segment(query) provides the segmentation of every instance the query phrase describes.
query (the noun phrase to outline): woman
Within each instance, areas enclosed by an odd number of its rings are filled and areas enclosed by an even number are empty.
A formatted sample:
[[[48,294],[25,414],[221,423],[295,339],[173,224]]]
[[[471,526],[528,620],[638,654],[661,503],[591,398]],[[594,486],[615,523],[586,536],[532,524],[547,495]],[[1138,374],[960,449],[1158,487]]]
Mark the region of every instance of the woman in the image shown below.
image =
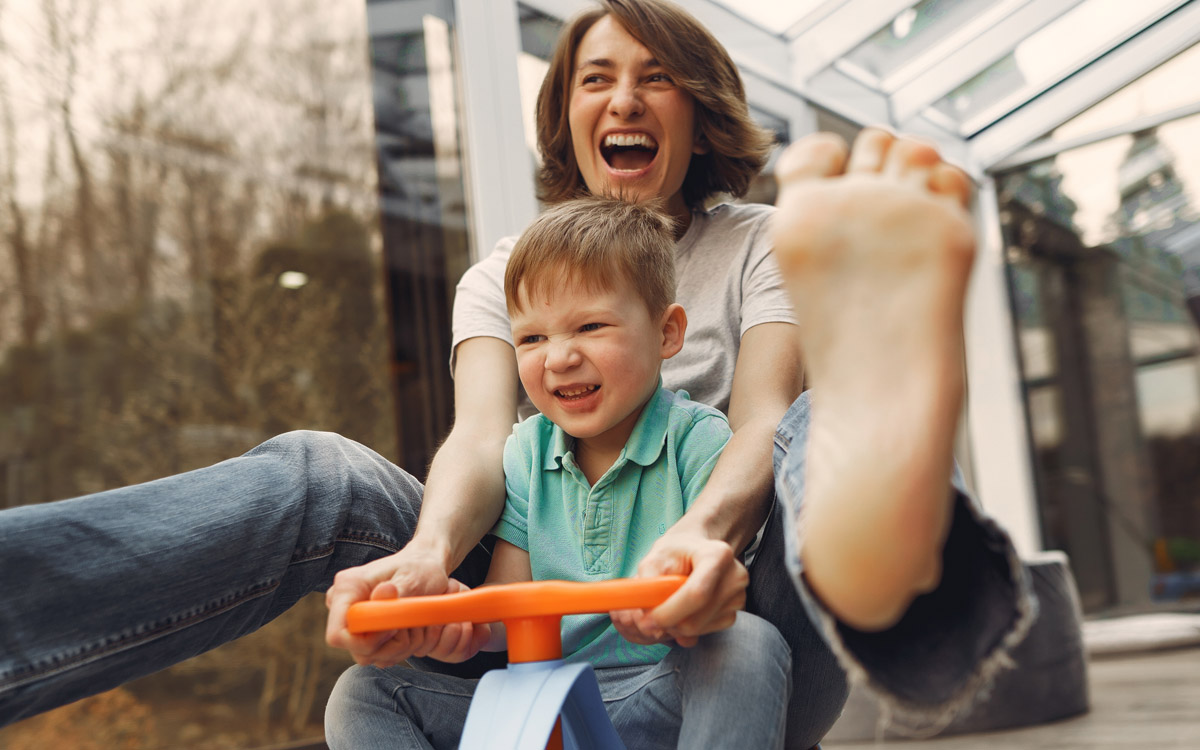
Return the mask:
[[[727,411],[736,432],[695,509],[667,532],[641,566],[641,573],[689,572],[688,585],[654,612],[620,622],[625,637],[644,643],[670,637],[683,645],[724,626],[743,604],[777,626],[793,648],[795,692],[789,714],[788,747],[811,747],[835,720],[846,692],[842,673],[824,641],[903,709],[956,704],[999,662],[998,645],[1019,631],[1008,540],[977,517],[959,493],[949,504],[936,465],[949,463],[943,428],[929,434],[925,486],[927,529],[915,535],[916,563],[891,567],[918,572],[908,580],[887,581],[881,593],[854,579],[844,583],[864,601],[843,601],[838,550],[851,549],[840,514],[813,512],[838,504],[806,498],[810,523],[832,528],[798,554],[793,512],[772,514],[749,579],[740,558],[772,508],[772,450],[790,512],[803,484],[808,402],[798,402],[800,363],[795,329],[766,251],[769,209],[761,207],[698,211],[703,198],[719,190],[740,194],[766,159],[767,137],[750,125],[739,79],[724,50],[690,16],[663,2],[610,2],[569,26],[539,101],[539,139],[548,161],[541,179],[549,201],[586,189],[662,199],[680,223],[681,243],[737,245],[754,317],[744,316],[739,296],[737,318],[692,325],[693,373],[666,382]],[[430,467],[426,487],[366,448],[338,436],[291,432],[216,467],[81,499],[6,511],[0,517],[2,570],[52,571],[44,586],[14,581],[0,620],[0,721],[8,722],[114,686],[252,631],[310,591],[329,587],[328,642],[348,649],[359,663],[393,664],[412,656],[445,656],[461,648],[461,627],[352,638],[344,629],[345,609],[354,601],[405,594],[441,593],[479,582],[487,559],[478,545],[503,505],[502,447],[521,404],[506,319],[500,332],[466,325],[474,301],[483,320],[497,322],[482,291],[471,291],[469,277],[455,304],[455,424]],[[927,201],[933,172],[947,179],[935,156],[874,130],[856,148],[846,171],[863,179],[838,179],[842,147],[822,138],[798,144],[787,154],[798,181],[781,195],[835,195],[854,221],[795,210],[810,247],[788,247],[789,284],[803,315],[814,251],[851,241],[868,250],[899,239],[866,215],[882,205]],[[828,478],[847,475],[828,445],[854,444],[837,436],[841,405],[833,397],[811,455],[830,455]],[[837,384],[838,360],[801,326],[808,367],[817,383]],[[680,299],[693,315],[716,306],[704,285],[687,283],[689,259],[681,255]],[[942,535],[953,561],[938,584],[936,572]],[[938,634],[955,647],[939,650],[924,646],[935,617]],[[907,227],[917,246],[928,246],[929,227]],[[64,603],[88,602],[73,618],[57,617]],[[727,279],[698,267],[690,275],[714,283]],[[801,561],[821,599],[811,595],[798,571]],[[850,238],[832,231],[849,225],[868,228]],[[813,475],[822,495],[839,482]],[[777,564],[787,544],[792,576]],[[928,173],[923,185],[912,179],[916,162]],[[836,318],[836,304],[814,312]],[[934,592],[907,604],[922,587]]]

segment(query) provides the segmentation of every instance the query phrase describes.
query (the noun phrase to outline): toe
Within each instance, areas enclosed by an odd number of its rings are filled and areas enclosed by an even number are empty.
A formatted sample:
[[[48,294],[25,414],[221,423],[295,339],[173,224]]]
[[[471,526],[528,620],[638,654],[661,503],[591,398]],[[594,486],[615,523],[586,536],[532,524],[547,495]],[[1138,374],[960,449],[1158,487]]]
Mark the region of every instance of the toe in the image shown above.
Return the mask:
[[[954,166],[943,162],[934,167],[929,179],[929,188],[936,194],[953,198],[962,208],[967,208],[971,199],[972,189],[972,182],[964,171]]]
[[[940,155],[934,145],[915,139],[906,137],[897,139],[889,150],[883,169],[884,174],[895,179],[923,188],[927,188],[934,168],[942,162]]]
[[[877,173],[881,171],[896,139],[894,135],[888,131],[878,127],[869,127],[862,130],[856,137],[847,168],[847,173]]]
[[[807,135],[789,146],[780,156],[775,169],[776,177],[781,187],[788,182],[799,180],[828,178],[842,174],[845,167],[848,150],[845,141],[836,135],[824,132]]]

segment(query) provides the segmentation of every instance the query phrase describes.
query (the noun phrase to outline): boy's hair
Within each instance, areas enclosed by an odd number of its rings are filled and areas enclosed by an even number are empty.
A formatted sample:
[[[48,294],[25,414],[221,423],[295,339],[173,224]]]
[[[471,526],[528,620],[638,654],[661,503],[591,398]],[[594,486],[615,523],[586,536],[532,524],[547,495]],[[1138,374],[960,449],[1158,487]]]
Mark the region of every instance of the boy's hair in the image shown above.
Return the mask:
[[[650,51],[679,86],[694,98],[696,123],[710,149],[706,154],[693,154],[682,188],[683,201],[690,207],[700,206],[711,196],[724,191],[738,197],[746,193],[754,176],[765,166],[775,136],[751,119],[740,74],[723,46],[688,12],[665,0],[598,0],[599,6],[573,18],[562,30],[537,99],[536,113],[538,148],[544,161],[538,172],[539,198],[549,204],[569,199],[587,192],[575,158],[568,114],[575,68],[575,54],[584,35],[596,22],[609,15]]]
[[[509,314],[522,310],[519,288],[524,283],[526,297],[543,296],[567,282],[577,283],[592,291],[611,291],[621,281],[628,283],[645,303],[652,316],[662,313],[675,299],[674,222],[652,202],[637,203],[612,197],[587,197],[559,203],[549,208],[530,224],[517,241],[507,264],[504,285]]]

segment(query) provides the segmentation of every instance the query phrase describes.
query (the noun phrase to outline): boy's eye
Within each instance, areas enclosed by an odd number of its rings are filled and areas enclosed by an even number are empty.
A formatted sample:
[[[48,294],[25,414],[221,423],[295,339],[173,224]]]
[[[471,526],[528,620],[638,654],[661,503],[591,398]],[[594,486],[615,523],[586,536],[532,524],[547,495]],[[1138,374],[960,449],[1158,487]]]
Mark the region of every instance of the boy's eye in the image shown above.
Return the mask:
[[[535,334],[534,334],[521,337],[519,344],[531,344],[538,343],[544,339],[544,336]]]
[[[589,323],[581,326],[580,331],[585,332],[598,330],[603,327],[604,324],[600,323]]]

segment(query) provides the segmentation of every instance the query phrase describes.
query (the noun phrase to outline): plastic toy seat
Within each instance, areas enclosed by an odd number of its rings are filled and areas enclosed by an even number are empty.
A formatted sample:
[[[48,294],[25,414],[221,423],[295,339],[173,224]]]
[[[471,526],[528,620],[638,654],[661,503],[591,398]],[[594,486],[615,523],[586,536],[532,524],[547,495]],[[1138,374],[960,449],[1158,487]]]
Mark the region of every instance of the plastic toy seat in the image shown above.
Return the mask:
[[[588,583],[549,581],[496,585],[454,594],[361,602],[350,607],[347,617],[348,627],[354,634],[469,621],[479,623],[503,621],[507,631],[509,667],[486,673],[477,686],[459,744],[461,749],[518,750],[625,750],[604,708],[595,674],[589,664],[566,664],[561,657],[561,619],[563,615],[605,612],[621,609],[654,607],[666,600],[686,579],[682,576],[624,579]]]

